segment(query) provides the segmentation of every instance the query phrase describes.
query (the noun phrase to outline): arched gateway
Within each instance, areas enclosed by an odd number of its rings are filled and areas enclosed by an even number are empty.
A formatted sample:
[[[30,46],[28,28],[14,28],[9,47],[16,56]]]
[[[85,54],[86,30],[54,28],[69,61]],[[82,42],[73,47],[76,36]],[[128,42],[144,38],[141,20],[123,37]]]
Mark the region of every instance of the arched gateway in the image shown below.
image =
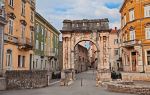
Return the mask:
[[[63,23],[63,27],[61,31],[62,35],[63,43],[63,70],[73,70],[74,68],[74,49],[75,45],[82,41],[90,41],[94,43],[96,45],[97,49],[98,59],[97,58],[98,64],[98,70],[107,69],[108,71],[109,67],[109,49],[108,51],[109,45],[109,35],[110,31],[109,26],[109,20],[107,19],[103,19],[89,20],[85,19],[83,20],[72,20],[74,21],[68,20],[64,20]]]

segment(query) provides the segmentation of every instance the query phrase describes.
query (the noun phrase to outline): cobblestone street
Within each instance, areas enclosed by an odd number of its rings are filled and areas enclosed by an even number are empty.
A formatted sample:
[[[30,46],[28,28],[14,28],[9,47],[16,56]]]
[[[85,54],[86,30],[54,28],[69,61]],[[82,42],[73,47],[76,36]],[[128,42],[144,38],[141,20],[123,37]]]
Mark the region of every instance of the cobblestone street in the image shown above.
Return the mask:
[[[89,71],[85,72],[77,75],[77,79],[72,85],[67,87],[63,87],[59,86],[59,84],[54,85],[49,87],[37,89],[27,90],[20,90],[6,91],[2,91],[1,90],[0,95],[131,95],[129,94],[125,94],[117,93],[109,92],[104,89],[100,87],[96,87],[95,84],[95,71],[94,74],[92,70]],[[81,79],[83,79],[83,85],[81,88]]]

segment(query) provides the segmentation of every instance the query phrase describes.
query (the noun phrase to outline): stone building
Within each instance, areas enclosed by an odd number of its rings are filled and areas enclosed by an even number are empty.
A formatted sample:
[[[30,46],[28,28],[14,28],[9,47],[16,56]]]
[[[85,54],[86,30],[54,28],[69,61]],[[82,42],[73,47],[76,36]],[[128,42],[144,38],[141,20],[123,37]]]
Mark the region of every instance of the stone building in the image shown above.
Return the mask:
[[[3,55],[4,53],[3,63],[4,63],[3,67],[4,71],[9,70],[28,70],[30,69],[30,65],[32,62],[33,48],[33,44],[34,26],[34,20],[35,4],[35,0],[4,0],[4,4],[6,16],[7,23],[4,29],[4,50]]]
[[[81,45],[80,44],[80,43],[76,45],[75,48],[75,61],[74,59],[75,63],[75,69],[76,73],[82,72],[87,70],[88,68],[88,59],[89,61],[88,54],[88,49],[85,47]]]
[[[92,44],[95,44],[97,49],[96,51],[98,56],[97,60],[98,64],[98,68],[101,69],[109,69],[109,60],[108,55],[109,57],[108,51],[109,31],[110,33],[109,24],[109,20],[107,19],[94,19],[92,20],[84,19],[82,20],[72,20],[74,21],[68,20],[64,20],[63,23],[63,27],[61,31],[62,32],[63,42],[63,69],[67,69],[74,68],[74,49],[75,45],[82,41],[90,41],[94,43]]]
[[[58,53],[59,57],[59,67],[61,71],[63,68],[63,45],[62,41],[59,41],[59,47],[58,45],[59,49]]]
[[[121,16],[121,23],[122,41],[122,55],[123,69],[124,71],[133,72],[150,72],[150,35],[150,0],[124,0],[120,10]]]
[[[4,42],[3,41],[4,29],[6,22],[5,15],[4,6],[4,2],[1,0],[0,3],[0,77],[1,77],[3,73],[2,74],[3,68],[3,48],[4,50],[3,46]]]
[[[119,67],[120,63],[118,62],[119,56],[119,51],[120,53],[119,48],[119,44],[118,33],[117,35],[118,31],[116,27],[115,29],[112,29],[109,35],[109,60],[110,64],[109,62],[110,68],[112,70],[118,71],[120,66]]]
[[[89,57],[89,61],[90,67],[95,68],[96,70],[97,66],[97,61],[96,63],[97,59],[98,56],[96,51],[98,50],[97,49],[96,46],[91,42],[90,41],[90,46],[88,50]]]
[[[60,34],[58,30],[55,29],[57,28],[55,28],[45,19],[38,13],[36,11],[35,18],[35,27],[34,40],[35,46],[34,44],[34,49],[33,64],[31,65],[31,69],[38,70],[47,70],[53,72],[57,71],[58,69],[59,71],[58,50],[59,38],[59,34]]]

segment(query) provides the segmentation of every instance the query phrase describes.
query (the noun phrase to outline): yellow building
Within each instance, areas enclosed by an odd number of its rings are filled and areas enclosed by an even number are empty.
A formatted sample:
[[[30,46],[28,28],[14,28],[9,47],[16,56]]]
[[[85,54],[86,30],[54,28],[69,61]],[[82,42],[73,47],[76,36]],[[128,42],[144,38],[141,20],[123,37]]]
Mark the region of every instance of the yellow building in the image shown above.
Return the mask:
[[[121,22],[122,40],[122,57],[123,67],[124,71],[135,72],[150,72],[150,0],[124,0],[124,2],[120,10],[121,16]]]
[[[4,63],[3,67],[4,71],[7,70],[29,70],[30,68],[30,64],[32,63],[32,59],[33,49],[32,51],[33,45],[34,21],[35,4],[35,0],[4,0],[5,6],[6,17],[7,23],[4,30]]]

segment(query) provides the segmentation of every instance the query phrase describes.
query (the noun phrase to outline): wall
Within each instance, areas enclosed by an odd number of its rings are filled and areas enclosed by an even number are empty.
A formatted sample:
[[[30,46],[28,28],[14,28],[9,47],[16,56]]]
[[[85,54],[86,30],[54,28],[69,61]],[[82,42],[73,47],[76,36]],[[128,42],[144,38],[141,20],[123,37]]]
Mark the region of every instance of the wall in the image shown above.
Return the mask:
[[[122,80],[126,80],[133,81],[131,80],[136,81],[150,81],[150,74],[148,73],[122,73]]]
[[[115,82],[111,83],[108,83],[107,86],[107,90],[113,92],[123,93],[127,93],[139,95],[150,95],[150,87],[148,86],[135,85],[134,83],[130,82],[120,82],[116,83]]]
[[[5,78],[1,78],[0,76],[0,92],[2,90],[6,90],[6,82]]]
[[[48,80],[47,71],[39,71],[41,70],[37,71],[30,71],[26,70],[28,71],[7,71],[6,73],[7,89],[26,89],[35,88],[44,87],[48,85]]]

